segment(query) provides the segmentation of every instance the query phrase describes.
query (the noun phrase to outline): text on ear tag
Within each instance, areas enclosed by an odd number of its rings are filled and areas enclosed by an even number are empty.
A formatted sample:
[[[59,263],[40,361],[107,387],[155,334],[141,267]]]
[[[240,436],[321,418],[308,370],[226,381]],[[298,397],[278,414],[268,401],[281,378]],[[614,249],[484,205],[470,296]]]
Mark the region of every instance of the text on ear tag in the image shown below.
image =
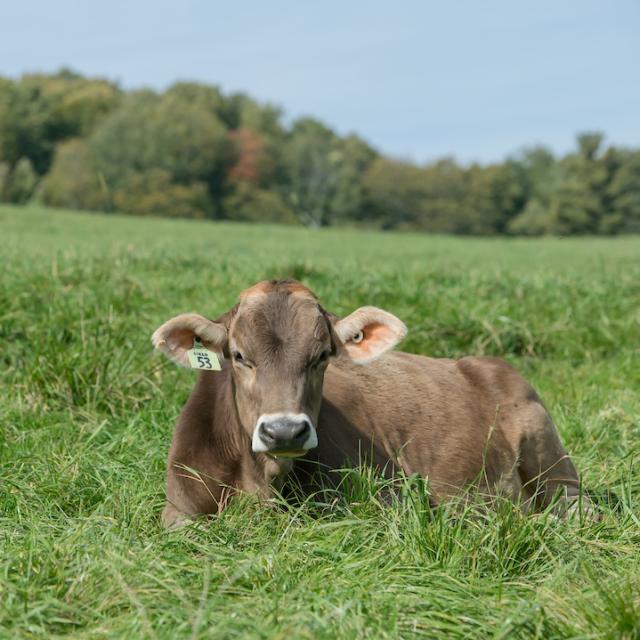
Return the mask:
[[[186,352],[192,369],[221,371],[221,368],[217,354],[211,351],[204,346],[198,338],[194,338],[194,346]]]

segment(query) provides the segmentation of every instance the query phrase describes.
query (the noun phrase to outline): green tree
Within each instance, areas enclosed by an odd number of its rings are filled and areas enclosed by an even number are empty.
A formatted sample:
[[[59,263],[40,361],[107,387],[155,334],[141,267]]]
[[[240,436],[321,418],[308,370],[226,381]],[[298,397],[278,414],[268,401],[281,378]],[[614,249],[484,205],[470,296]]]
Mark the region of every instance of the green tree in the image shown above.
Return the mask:
[[[369,145],[356,135],[350,135],[345,138],[336,140],[336,152],[339,163],[339,170],[335,192],[331,202],[330,223],[335,224],[345,223],[361,219],[365,216],[366,198],[365,188],[363,179],[366,172],[376,158],[376,153]]]
[[[103,174],[110,189],[117,190],[127,184],[133,174],[139,176],[159,169],[176,184],[188,186],[198,183],[206,186],[210,203],[222,195],[226,169],[232,157],[232,144],[224,126],[213,111],[197,101],[191,103],[182,92],[171,91],[162,96],[146,91],[130,95],[120,108],[108,117],[98,128],[88,142],[95,156],[97,169]],[[139,188],[152,182],[135,182]]]
[[[43,175],[49,168],[56,143],[77,136],[86,136],[104,116],[116,107],[120,99],[120,92],[115,85],[99,79],[90,80],[64,70],[56,74],[47,75],[37,74],[23,76],[18,82],[0,78],[0,157],[13,166],[21,158],[28,158],[38,175]]]
[[[597,134],[582,134],[578,136],[578,151],[568,155],[560,161],[561,179],[556,190],[552,195],[550,205],[550,231],[564,235],[592,233],[598,232],[604,207],[603,200],[610,177],[607,168],[600,155],[600,151],[603,135]]]
[[[340,136],[316,119],[302,118],[287,126],[278,107],[257,102],[244,93],[224,94],[218,87],[183,81],[160,93],[147,90],[125,92],[103,78],[89,78],[65,69],[56,73],[23,75],[18,81],[0,77],[0,199],[22,203],[40,196],[46,203],[60,206],[166,215],[222,217],[240,220],[299,222],[312,226],[355,224],[456,234],[610,234],[640,231],[640,151],[604,146],[601,133],[580,134],[575,151],[558,158],[542,147],[527,149],[499,164],[462,166],[449,157],[423,166],[382,156],[356,135]]]
[[[111,195],[96,166],[95,157],[85,141],[77,138],[61,143],[57,146],[53,163],[50,170],[43,181],[41,196],[44,203],[54,206],[81,209],[109,211],[113,208]]]
[[[467,191],[467,172],[452,159],[447,158],[423,167],[418,178],[421,182],[422,194],[420,200],[416,224],[418,228],[425,231],[441,233],[464,233],[466,210],[465,196]]]
[[[323,226],[350,219],[358,219],[364,200],[364,188],[361,178],[376,154],[356,135],[341,139],[334,132],[317,121],[308,117],[295,122],[282,150],[282,163],[285,177],[281,188],[285,200],[295,213],[299,221],[308,226]]]
[[[277,191],[263,189],[247,181],[238,181],[224,201],[224,207],[225,217],[231,220],[250,222],[274,222],[290,224],[294,224],[298,221],[295,214]]]
[[[283,158],[287,179],[284,189],[284,196],[299,220],[304,224],[310,226],[323,226],[329,224],[331,213],[331,204],[336,192],[340,178],[341,156],[335,144],[335,133],[320,123],[308,117],[295,122],[286,142]]]
[[[557,161],[551,152],[543,147],[537,147],[526,150],[517,156],[508,160],[515,178],[521,186],[522,194],[522,201],[519,213],[507,223],[507,231],[515,235],[539,235],[551,232],[553,224],[551,213],[551,202],[557,190],[561,180],[561,172]]]
[[[465,195],[464,215],[453,230],[454,232],[475,235],[489,235],[506,232],[509,223],[518,214],[523,201],[524,190],[522,185],[517,179],[516,171],[508,164],[496,164],[487,166],[474,165],[467,171]]]
[[[0,202],[8,200],[9,196],[9,190],[10,168],[9,164],[6,162],[0,162]]]
[[[363,184],[365,191],[367,217],[378,222],[383,229],[401,228],[416,228],[426,217],[425,208],[427,193],[423,171],[418,167],[410,163],[397,161],[382,157],[377,157],[368,168],[363,177]]]
[[[23,204],[29,201],[34,194],[38,181],[38,177],[29,158],[23,157],[16,164],[10,176],[9,183],[9,200],[14,203]]]
[[[609,149],[604,156],[604,161],[607,165],[611,177],[608,183],[604,199],[606,208],[600,221],[599,232],[604,233],[640,233],[640,152],[627,150]]]
[[[204,218],[209,215],[212,207],[206,184],[199,182],[193,182],[189,184],[178,184],[173,181],[170,173],[162,169],[155,168],[143,173],[133,173],[129,175],[126,181],[113,191],[113,201],[116,208],[122,212],[140,215],[154,215],[170,217],[197,218]]]

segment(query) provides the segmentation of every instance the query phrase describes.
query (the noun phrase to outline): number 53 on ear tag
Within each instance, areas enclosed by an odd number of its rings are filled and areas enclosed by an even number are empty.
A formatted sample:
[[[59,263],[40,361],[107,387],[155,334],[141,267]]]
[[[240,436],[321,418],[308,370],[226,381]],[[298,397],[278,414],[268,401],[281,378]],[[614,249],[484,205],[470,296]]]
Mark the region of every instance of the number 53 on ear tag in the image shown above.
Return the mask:
[[[198,338],[195,338],[193,348],[187,351],[187,353],[191,368],[195,369],[220,371],[221,369],[217,354],[207,349]]]

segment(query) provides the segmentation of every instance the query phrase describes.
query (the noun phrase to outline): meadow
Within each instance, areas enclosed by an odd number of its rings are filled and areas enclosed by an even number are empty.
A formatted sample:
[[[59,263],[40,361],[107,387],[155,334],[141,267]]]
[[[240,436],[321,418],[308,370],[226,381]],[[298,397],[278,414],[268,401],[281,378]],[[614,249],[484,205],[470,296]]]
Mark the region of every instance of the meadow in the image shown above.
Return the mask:
[[[485,239],[182,221],[0,206],[0,638],[545,638],[640,638],[640,238]],[[410,329],[402,349],[435,356],[490,354],[505,358],[533,382],[549,408],[587,488],[603,495],[601,522],[558,520],[547,515],[524,516],[506,504],[489,513],[430,509],[421,490],[408,480],[391,505],[379,497],[384,482],[365,468],[348,473],[330,509],[314,502],[262,504],[247,496],[237,500],[218,518],[168,534],[160,526],[166,456],[174,422],[197,374],[176,367],[151,349],[149,337],[158,324],[181,311],[196,311],[213,318],[231,307],[240,291],[260,279],[293,276],[311,287],[329,310],[342,315],[365,303],[384,307],[403,319]]]

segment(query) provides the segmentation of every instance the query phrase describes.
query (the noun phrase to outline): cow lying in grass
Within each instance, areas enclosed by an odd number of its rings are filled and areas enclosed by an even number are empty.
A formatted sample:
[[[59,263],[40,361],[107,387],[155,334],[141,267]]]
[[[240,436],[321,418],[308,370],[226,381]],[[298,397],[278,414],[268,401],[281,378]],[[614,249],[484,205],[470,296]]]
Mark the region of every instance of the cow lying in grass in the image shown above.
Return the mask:
[[[454,494],[475,481],[486,494],[507,496],[527,510],[545,508],[557,497],[563,512],[581,493],[578,476],[560,441],[556,428],[536,392],[509,364],[493,358],[435,359],[391,350],[406,334],[406,326],[389,312],[373,307],[361,307],[342,320],[323,309],[310,289],[295,281],[264,281],[241,293],[238,304],[214,322],[194,313],[176,316],[154,331],[152,343],[178,364],[189,366],[189,351],[197,344],[217,354],[222,362],[221,371],[203,371],[179,418],[170,451],[167,476],[167,502],[161,518],[166,527],[176,526],[198,515],[219,513],[234,492],[241,491],[269,497],[274,482],[291,471],[300,456],[329,470],[359,463],[364,453],[371,464],[388,471],[394,468],[428,477],[434,503]]]

